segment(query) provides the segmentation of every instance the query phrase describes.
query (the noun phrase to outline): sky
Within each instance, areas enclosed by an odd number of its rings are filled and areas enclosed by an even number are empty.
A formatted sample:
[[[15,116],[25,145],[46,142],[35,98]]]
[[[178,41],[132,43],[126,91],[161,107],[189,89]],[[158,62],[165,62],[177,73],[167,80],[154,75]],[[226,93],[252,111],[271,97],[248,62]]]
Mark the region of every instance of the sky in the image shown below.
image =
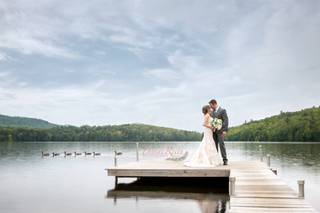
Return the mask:
[[[221,107],[225,108],[229,116],[231,126],[239,125],[246,120],[255,120],[277,114],[281,111],[293,111],[320,105],[320,0],[245,0],[241,1],[199,0],[67,0],[0,0],[0,114],[41,118],[57,124],[85,125],[100,125],[134,123],[143,123],[197,131],[201,130],[202,118],[201,108],[211,99],[216,99]]]

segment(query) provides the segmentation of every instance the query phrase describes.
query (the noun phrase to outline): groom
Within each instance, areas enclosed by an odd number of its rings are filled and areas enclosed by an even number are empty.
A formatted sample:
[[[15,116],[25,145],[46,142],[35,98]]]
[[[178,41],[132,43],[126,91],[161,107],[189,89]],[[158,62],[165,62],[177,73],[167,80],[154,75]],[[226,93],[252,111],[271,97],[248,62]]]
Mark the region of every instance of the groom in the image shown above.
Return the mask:
[[[223,160],[223,165],[228,165],[228,161],[226,151],[224,142],[224,138],[228,130],[228,118],[226,110],[220,107],[215,99],[211,99],[209,103],[213,111],[211,115],[212,118],[217,118],[222,120],[222,128],[213,132],[213,137],[215,141],[217,150],[218,150],[220,146],[220,149]]]

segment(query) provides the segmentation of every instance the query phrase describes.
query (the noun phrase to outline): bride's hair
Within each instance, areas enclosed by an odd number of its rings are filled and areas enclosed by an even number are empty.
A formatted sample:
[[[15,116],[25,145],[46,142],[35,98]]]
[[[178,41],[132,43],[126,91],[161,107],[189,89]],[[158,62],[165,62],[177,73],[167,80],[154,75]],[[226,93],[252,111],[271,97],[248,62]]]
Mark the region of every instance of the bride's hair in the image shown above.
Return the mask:
[[[202,107],[202,110],[203,114],[207,114],[209,112],[210,108],[210,106],[208,105],[206,105]]]

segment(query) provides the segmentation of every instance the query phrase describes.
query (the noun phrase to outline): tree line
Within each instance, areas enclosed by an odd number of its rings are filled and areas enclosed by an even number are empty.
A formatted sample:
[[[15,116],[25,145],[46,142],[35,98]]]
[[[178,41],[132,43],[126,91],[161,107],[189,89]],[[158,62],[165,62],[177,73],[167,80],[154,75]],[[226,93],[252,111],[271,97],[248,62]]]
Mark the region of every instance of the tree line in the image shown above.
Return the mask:
[[[187,131],[149,125],[139,124],[111,125],[105,126],[80,126],[82,127],[55,125],[41,120],[27,120],[22,121],[20,117],[4,117],[3,115],[0,119],[4,126],[0,125],[0,141],[200,141],[202,137],[200,133],[191,131]],[[278,115],[256,121],[246,122],[242,125],[230,128],[225,140],[232,141],[301,141],[320,142],[320,107],[314,107],[296,112],[282,112]],[[34,126],[23,127],[28,124]],[[9,124],[15,126],[5,126]],[[8,119],[14,120],[14,123]]]
[[[316,142],[320,142],[320,107],[314,107],[295,112],[282,112],[278,115],[256,121],[251,121],[239,126],[230,128],[225,140],[234,141],[299,141],[303,142],[305,141]]]
[[[201,135],[197,132],[180,130],[169,128],[140,124],[128,124],[124,125],[93,126],[83,126],[79,127],[71,126],[57,126],[45,129],[41,128],[8,127],[0,127],[0,141],[197,141],[201,139]]]

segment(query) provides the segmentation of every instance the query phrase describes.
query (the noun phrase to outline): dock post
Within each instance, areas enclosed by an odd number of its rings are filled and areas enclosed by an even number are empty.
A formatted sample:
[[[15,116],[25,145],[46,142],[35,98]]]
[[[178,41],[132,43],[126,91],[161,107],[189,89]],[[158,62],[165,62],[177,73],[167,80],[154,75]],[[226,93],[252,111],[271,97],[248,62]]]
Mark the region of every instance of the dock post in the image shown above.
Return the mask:
[[[299,180],[297,181],[299,190],[298,195],[299,198],[304,198],[305,194],[304,196],[305,193],[304,192],[304,187],[305,181],[303,180]]]
[[[261,162],[263,162],[263,156],[262,149],[262,145],[259,145],[260,161]]]
[[[114,167],[117,167],[117,152],[115,150],[114,154],[115,152],[114,159]]]
[[[136,161],[139,161],[139,142],[137,142],[136,145]]]
[[[269,168],[271,165],[271,157],[269,153],[267,156],[267,164]]]
[[[231,196],[235,194],[235,184],[236,178],[234,177],[230,177],[229,180],[229,195]]]
[[[118,183],[118,176],[115,176],[115,187],[117,187]]]

